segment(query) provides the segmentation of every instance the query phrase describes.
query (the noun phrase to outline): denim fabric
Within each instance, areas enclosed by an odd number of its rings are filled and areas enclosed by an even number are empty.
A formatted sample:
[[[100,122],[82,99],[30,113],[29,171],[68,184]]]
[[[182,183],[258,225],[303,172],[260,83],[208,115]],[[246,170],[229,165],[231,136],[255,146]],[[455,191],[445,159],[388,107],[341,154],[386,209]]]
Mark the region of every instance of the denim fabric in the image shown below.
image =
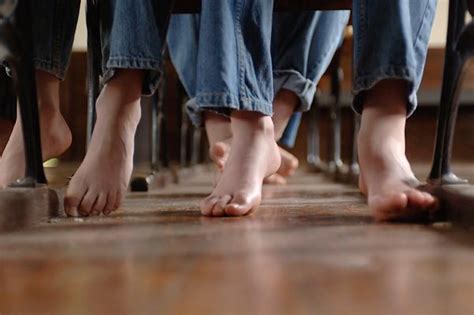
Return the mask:
[[[150,94],[156,89],[162,64],[162,48],[164,40],[160,36],[156,16],[155,18],[156,6],[160,5],[158,1],[148,0],[100,0],[99,4],[101,16],[100,27],[100,37],[102,53],[102,67],[104,83],[111,79],[117,69],[138,69],[147,70],[143,86],[143,94]],[[79,10],[80,0],[32,0],[33,10],[33,29],[35,53],[35,64],[37,69],[44,70],[63,80],[70,57]]]
[[[273,73],[273,89],[274,93],[283,88],[293,91],[301,99],[301,106],[296,110],[305,111],[309,109],[316,90],[316,84],[328,66],[341,39],[349,17],[349,11],[329,11],[322,12],[280,13],[273,16],[271,40],[271,58]],[[197,97],[198,91],[199,77],[207,74],[212,64],[200,69],[200,64],[203,58],[199,58],[202,42],[200,36],[208,31],[200,29],[204,23],[199,15],[182,15],[172,17],[168,37],[170,55],[180,78],[190,98],[187,107],[192,121],[198,125],[202,124],[202,111],[211,109],[227,115],[228,111],[220,109],[220,107],[227,107],[228,103],[213,98],[213,107]],[[258,77],[249,77],[248,87],[268,89],[268,85],[261,87],[262,81],[256,81]],[[258,106],[245,110],[255,110],[268,115],[272,113],[272,109],[262,109]],[[213,73],[219,76],[230,75],[229,71],[220,73]],[[221,51],[217,49],[214,53],[215,58],[221,58],[217,53]],[[238,63],[235,59],[226,59],[231,63]],[[210,58],[204,58],[205,62],[214,61]],[[211,82],[205,81],[206,86]],[[231,83],[232,79],[226,79]],[[219,86],[213,87],[218,90]],[[225,89],[229,87],[220,87]],[[212,81],[209,76],[208,80]]]
[[[274,75],[274,90],[278,91],[282,88],[293,91],[302,101],[297,111],[306,111],[310,109],[316,90],[316,86],[322,76],[331,62],[335,52],[342,42],[345,28],[348,22],[350,11],[332,11],[316,12],[287,13],[275,14],[274,18],[272,38],[272,52]]]
[[[361,113],[363,103],[364,91],[369,90],[378,82],[385,79],[400,79],[408,81],[407,110],[408,116],[413,113],[417,105],[417,98],[416,94],[422,79],[429,39],[436,7],[436,0],[354,0],[353,11],[354,34],[355,38],[354,49],[353,91],[354,95],[353,105],[356,112]]]
[[[80,0],[35,0],[31,2],[33,12],[32,17],[33,36],[34,46],[34,62],[36,68],[52,74],[62,80],[63,79],[68,65],[74,37],[79,12]]]
[[[200,17],[185,15],[172,17],[168,38],[170,53],[188,93],[193,98],[188,104],[188,113],[196,125],[202,125],[202,110],[210,110],[225,115],[230,115],[231,110],[257,111],[265,115],[272,115],[273,89],[271,47],[271,38],[273,11],[273,1],[267,0],[244,1],[240,0],[225,0],[219,1],[203,0]]]
[[[103,79],[104,83],[111,79],[117,69],[137,69],[146,70],[146,73],[142,89],[142,93],[146,95],[152,94],[157,87],[162,68],[162,51],[164,39],[161,38],[157,19],[155,15],[159,1],[147,0],[101,0],[99,3],[101,15],[101,23],[100,30],[101,34],[102,62]]]

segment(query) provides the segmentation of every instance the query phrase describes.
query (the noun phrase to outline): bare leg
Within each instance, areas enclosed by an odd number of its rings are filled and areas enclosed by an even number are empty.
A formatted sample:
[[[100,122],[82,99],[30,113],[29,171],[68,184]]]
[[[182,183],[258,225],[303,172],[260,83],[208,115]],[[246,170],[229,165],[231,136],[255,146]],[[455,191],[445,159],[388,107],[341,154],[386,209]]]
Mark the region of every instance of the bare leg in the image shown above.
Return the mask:
[[[54,76],[42,71],[36,71],[37,92],[40,118],[42,153],[44,160],[59,156],[71,146],[72,136],[66,122],[60,112],[59,95],[59,87],[60,81]],[[25,161],[21,123],[20,117],[18,113],[17,119],[0,161],[0,187],[5,187],[17,179],[23,177],[25,172]]]
[[[120,206],[122,200],[125,195],[131,175],[133,166],[134,136],[141,114],[140,103],[143,71],[133,70],[120,70],[113,79],[106,84],[101,93],[97,102],[97,121],[93,133],[88,151],[82,163],[70,182],[64,202],[66,213],[71,216],[109,214]]]
[[[214,216],[240,216],[245,215],[257,209],[261,201],[262,188],[263,180],[277,171],[280,165],[280,156],[277,145],[274,139],[274,128],[271,118],[257,113],[249,112],[236,112],[232,113],[231,124],[233,137],[228,159],[222,175],[211,195],[201,203],[201,211],[203,215]]]
[[[387,80],[379,83],[371,90],[367,92],[362,116],[361,127],[358,137],[358,145],[361,173],[359,186],[361,190],[368,198],[368,205],[376,220],[391,220],[405,217],[416,211],[425,211],[436,206],[437,202],[434,197],[429,194],[415,189],[419,183],[412,171],[405,153],[406,94],[406,82],[399,80]]]

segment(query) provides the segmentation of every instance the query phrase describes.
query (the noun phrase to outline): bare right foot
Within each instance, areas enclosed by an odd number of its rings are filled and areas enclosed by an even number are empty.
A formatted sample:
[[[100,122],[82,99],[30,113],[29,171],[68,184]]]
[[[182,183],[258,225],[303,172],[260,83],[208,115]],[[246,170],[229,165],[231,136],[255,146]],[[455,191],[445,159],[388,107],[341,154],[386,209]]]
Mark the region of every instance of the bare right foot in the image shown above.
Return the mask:
[[[47,160],[51,158],[59,156],[67,150],[71,144],[72,140],[71,132],[59,110],[59,81],[56,77],[41,71],[37,71],[36,78],[38,89],[38,98],[40,121],[42,152],[43,160]],[[19,114],[0,161],[0,188],[3,188],[25,175],[25,161],[21,121]]]
[[[256,113],[246,112],[234,112],[232,116],[232,129],[233,133],[232,144],[223,173],[212,193],[201,204],[201,211],[204,216],[240,216],[248,214],[257,209],[261,201],[263,179],[277,172],[280,165],[280,156],[277,145],[274,139],[274,130],[271,118]]]

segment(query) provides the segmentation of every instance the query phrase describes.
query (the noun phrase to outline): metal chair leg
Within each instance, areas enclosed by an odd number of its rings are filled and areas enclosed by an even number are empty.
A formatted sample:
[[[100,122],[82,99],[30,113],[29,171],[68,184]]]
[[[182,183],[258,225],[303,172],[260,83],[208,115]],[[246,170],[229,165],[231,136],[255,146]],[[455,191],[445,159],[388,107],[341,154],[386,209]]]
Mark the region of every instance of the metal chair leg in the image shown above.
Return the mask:
[[[457,41],[465,25],[464,19],[467,9],[464,2],[456,0],[450,0],[449,20],[447,41],[443,81],[437,131],[436,142],[433,165],[429,178],[430,184],[460,184],[468,182],[459,178],[452,172],[450,164],[452,144],[455,126],[459,105],[459,95],[463,79],[463,74],[467,59],[473,53],[472,48],[468,43],[474,39],[467,34],[460,38],[462,41]],[[465,50],[460,52],[459,48]]]
[[[347,168],[344,164],[341,158],[341,113],[340,102],[341,86],[343,78],[343,73],[339,63],[339,55],[336,55],[334,60],[335,64],[334,70],[332,71],[331,78],[331,92],[334,102],[330,112],[332,131],[332,140],[330,143],[330,160],[328,164],[327,173],[336,180],[343,180],[347,172]]]
[[[351,162],[349,168],[348,178],[348,182],[357,185],[359,181],[360,170],[358,160],[358,134],[360,127],[360,117],[356,114],[354,114],[353,127],[352,132],[353,134],[351,158]]]
[[[319,106],[319,99],[317,93],[316,94],[314,101],[309,113],[308,131],[307,144],[307,162],[310,167],[315,171],[320,172],[325,168],[322,161],[320,157],[320,136],[318,120],[319,120],[319,112],[318,114]]]
[[[8,3],[0,6],[0,13],[4,18],[0,26],[0,44],[3,48],[0,57],[2,60],[6,60],[12,69],[15,84],[18,97],[20,111],[25,152],[26,167],[25,178],[21,179],[13,185],[17,187],[35,187],[36,183],[47,184],[42,162],[41,141],[36,87],[33,58],[32,53],[32,43],[33,39],[30,21],[31,21],[31,3],[27,0],[18,1],[16,8],[9,7]],[[3,10],[14,9],[13,16],[9,18],[8,13]]]
[[[101,89],[100,84],[101,61],[102,57],[101,55],[99,33],[100,35],[100,13],[99,4],[94,0],[87,0],[86,13],[87,30],[88,34],[87,47],[87,62],[88,66],[87,77],[87,91],[88,95],[87,100],[87,125],[86,130],[87,134],[86,138],[88,147],[92,134],[96,118],[96,113],[95,108],[97,99]]]
[[[163,165],[162,160],[162,146],[164,127],[164,121],[163,106],[164,100],[165,82],[162,82],[157,90],[151,98],[151,141],[150,145],[151,149],[150,154],[150,173],[145,176],[138,176],[133,178],[130,183],[130,190],[133,192],[147,192],[153,187],[158,180],[157,177],[158,172],[162,169]]]

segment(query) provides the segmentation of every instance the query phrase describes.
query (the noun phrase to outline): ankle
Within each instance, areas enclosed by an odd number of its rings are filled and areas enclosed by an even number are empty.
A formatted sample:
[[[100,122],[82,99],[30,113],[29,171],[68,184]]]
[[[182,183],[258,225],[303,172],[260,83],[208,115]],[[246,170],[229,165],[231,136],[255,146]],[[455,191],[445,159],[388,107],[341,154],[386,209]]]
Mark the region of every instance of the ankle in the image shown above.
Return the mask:
[[[407,112],[408,92],[407,81],[391,79],[389,80],[383,80],[379,82],[372,88],[365,93],[364,100],[363,111],[369,110],[380,115],[397,115],[406,116]]]
[[[258,113],[252,112],[246,112],[242,111],[238,112],[233,112],[231,117],[233,133],[235,135],[246,132],[254,134],[258,134],[268,136],[274,139],[274,126],[271,117],[262,115]]]

